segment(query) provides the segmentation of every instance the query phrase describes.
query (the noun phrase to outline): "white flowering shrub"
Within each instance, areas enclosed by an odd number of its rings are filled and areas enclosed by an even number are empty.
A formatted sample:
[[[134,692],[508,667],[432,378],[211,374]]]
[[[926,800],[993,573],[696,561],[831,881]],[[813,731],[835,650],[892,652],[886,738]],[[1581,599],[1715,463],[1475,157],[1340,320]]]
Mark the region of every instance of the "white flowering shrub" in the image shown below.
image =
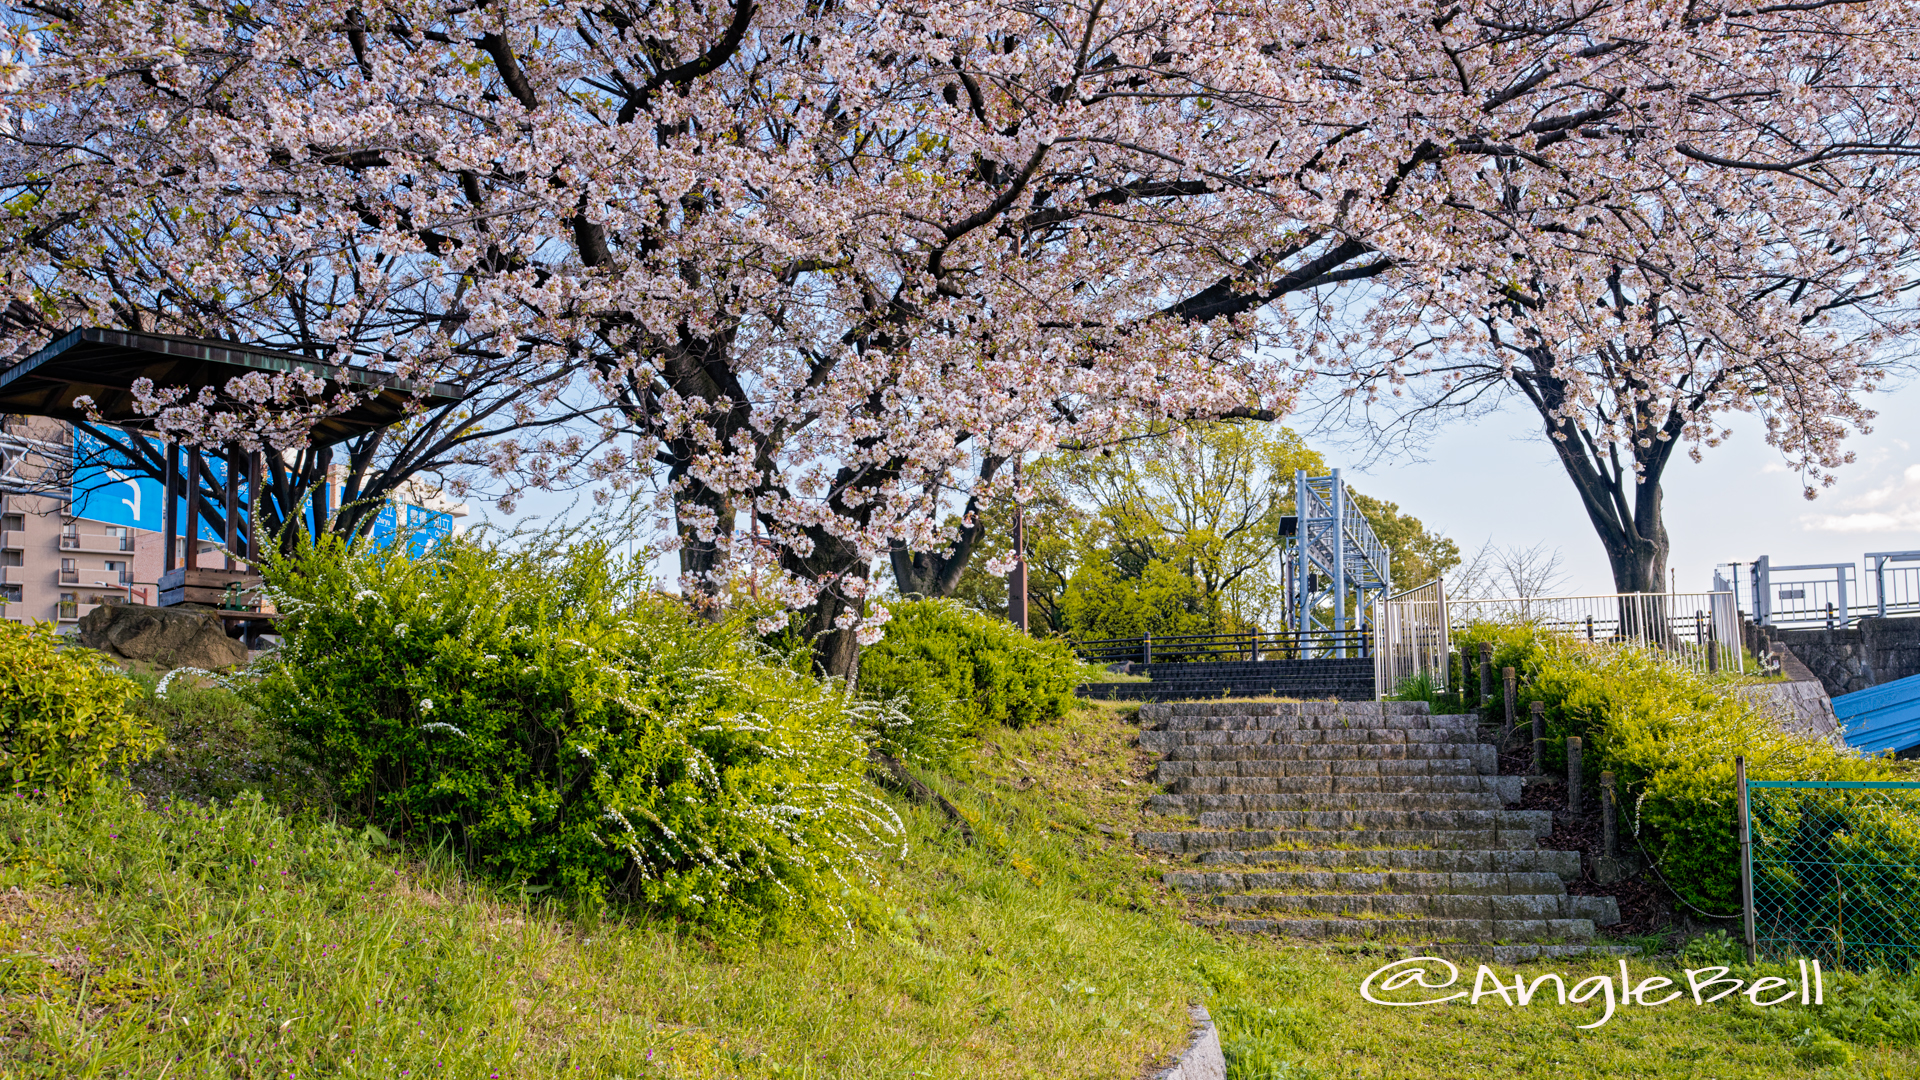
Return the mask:
[[[418,562],[391,552],[347,551],[331,539],[274,562],[265,574],[282,613],[286,642],[277,663],[248,691],[304,757],[329,774],[346,810],[420,843],[446,841],[472,864],[506,880],[592,899],[631,899],[704,924],[733,927],[800,910],[828,917],[842,911],[871,855],[900,833],[899,821],[865,787],[864,704],[765,653],[729,628],[697,620],[673,599],[650,594],[599,544],[516,553],[466,540],[445,541]]]

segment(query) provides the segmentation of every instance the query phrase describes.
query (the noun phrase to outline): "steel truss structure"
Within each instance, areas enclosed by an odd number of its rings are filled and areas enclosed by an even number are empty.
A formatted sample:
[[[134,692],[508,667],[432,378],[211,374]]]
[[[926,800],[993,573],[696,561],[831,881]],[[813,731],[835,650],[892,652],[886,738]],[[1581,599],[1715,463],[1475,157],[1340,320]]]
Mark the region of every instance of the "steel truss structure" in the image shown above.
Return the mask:
[[[1285,523],[1282,528],[1283,556],[1287,570],[1288,624],[1302,644],[1322,639],[1326,644],[1314,654],[1342,658],[1368,655],[1376,599],[1391,594],[1390,553],[1354,504],[1337,468],[1326,476],[1308,476],[1304,470],[1296,471],[1294,535],[1288,537]]]

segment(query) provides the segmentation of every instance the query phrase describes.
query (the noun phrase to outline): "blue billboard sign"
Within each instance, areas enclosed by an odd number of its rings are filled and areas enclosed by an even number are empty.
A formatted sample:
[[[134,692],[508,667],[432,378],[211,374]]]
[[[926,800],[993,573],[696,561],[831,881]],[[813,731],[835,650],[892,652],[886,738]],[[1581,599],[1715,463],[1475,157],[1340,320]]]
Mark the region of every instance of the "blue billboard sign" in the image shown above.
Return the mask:
[[[164,532],[164,495],[162,484],[139,469],[121,451],[78,429],[74,430],[74,470],[70,494],[73,516],[157,533]],[[203,465],[215,486],[226,484],[227,462],[219,456],[204,457]],[[220,543],[224,538],[203,518],[198,531],[199,539]],[[178,498],[178,520],[185,520],[185,496]],[[242,483],[239,495],[243,508],[247,503],[246,484]],[[147,440],[157,455],[164,452],[163,444]],[[142,437],[128,434],[129,439]]]
[[[164,532],[164,492],[161,484],[127,460],[123,453],[76,428],[71,492],[72,513],[76,517],[158,533]],[[386,548],[402,535],[408,537],[411,556],[418,557],[438,541],[453,535],[454,516],[423,507],[388,503],[381,508],[368,535],[377,548]],[[203,466],[216,490],[225,488],[228,464],[220,455],[204,456]],[[225,539],[203,518],[198,528],[199,539],[217,543]],[[243,531],[250,495],[243,479],[238,492]],[[311,501],[305,507],[306,526],[311,530],[314,525]],[[178,520],[185,521],[185,497],[177,499]],[[149,440],[157,456],[164,452],[162,444]]]

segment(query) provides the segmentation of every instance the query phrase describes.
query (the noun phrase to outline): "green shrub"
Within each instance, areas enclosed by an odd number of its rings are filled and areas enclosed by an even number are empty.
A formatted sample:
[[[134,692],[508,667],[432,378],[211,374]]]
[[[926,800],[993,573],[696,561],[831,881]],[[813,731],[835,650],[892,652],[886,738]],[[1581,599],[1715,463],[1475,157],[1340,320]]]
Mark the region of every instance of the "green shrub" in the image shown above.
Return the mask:
[[[894,608],[883,639],[863,652],[860,665],[860,693],[879,701],[904,699],[915,724],[888,736],[906,753],[936,759],[952,739],[977,734],[994,725],[1021,727],[1058,720],[1070,706],[1080,667],[1064,640],[1032,638],[1011,624],[946,600],[910,601]]]
[[[325,541],[268,564],[265,577],[282,612],[286,646],[250,695],[308,762],[325,771],[344,805],[401,838],[448,844],[472,864],[506,880],[585,899],[630,898],[708,926],[738,930],[782,913],[842,914],[852,888],[845,878],[899,822],[864,788],[865,748],[857,731],[872,710],[837,687],[792,670],[727,628],[695,620],[674,599],[641,593],[640,580],[598,543],[510,552],[471,540],[445,541],[419,561]]]
[[[1599,772],[1612,770],[1623,793],[1624,821],[1682,900],[1718,914],[1737,908],[1738,860],[1734,758],[1745,756],[1749,779],[1858,780],[1893,776],[1898,768],[1884,759],[1870,759],[1820,739],[1785,731],[1753,703],[1735,693],[1727,676],[1709,675],[1672,661],[1655,648],[1595,644],[1525,626],[1471,628],[1467,641],[1495,640],[1495,665],[1513,665],[1521,678],[1516,707],[1524,717],[1535,700],[1544,702],[1549,774],[1563,768],[1566,736],[1582,738],[1586,781],[1597,791]]]
[[[0,771],[11,789],[37,788],[67,799],[94,786],[105,770],[144,758],[161,744],[159,732],[151,722],[126,708],[137,687],[96,652],[65,645],[49,624],[29,625],[0,618]]]

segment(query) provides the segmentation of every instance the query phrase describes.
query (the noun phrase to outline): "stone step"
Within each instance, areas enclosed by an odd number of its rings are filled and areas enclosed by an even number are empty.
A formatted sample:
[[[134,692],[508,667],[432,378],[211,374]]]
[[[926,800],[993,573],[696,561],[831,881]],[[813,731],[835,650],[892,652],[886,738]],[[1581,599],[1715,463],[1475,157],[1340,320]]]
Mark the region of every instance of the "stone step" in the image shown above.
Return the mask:
[[[1165,761],[1418,761],[1464,760],[1472,763],[1472,771],[1488,774],[1497,773],[1497,751],[1492,744],[1473,743],[1424,744],[1310,744],[1223,746],[1177,746],[1166,751]]]
[[[1150,797],[1146,808],[1158,813],[1183,814],[1224,811],[1400,809],[1405,810],[1501,810],[1506,805],[1499,795],[1488,792],[1425,792],[1311,793],[1237,794],[1163,794]]]
[[[1173,871],[1162,875],[1163,885],[1187,893],[1264,892],[1327,893],[1362,893],[1482,895],[1565,895],[1565,882],[1554,872],[1428,872],[1405,870],[1275,870],[1271,871]]]
[[[1238,731],[1270,730],[1281,731],[1330,730],[1479,731],[1479,724],[1471,716],[1410,714],[1367,715],[1343,714],[1215,716],[1180,716],[1141,725],[1144,730],[1171,732]]]
[[[1216,851],[1273,851],[1287,848],[1291,854],[1310,853],[1325,849],[1531,850],[1537,846],[1538,837],[1532,828],[1518,829],[1487,828],[1440,830],[1423,829],[1327,830],[1196,830],[1135,833],[1135,842],[1146,849],[1176,854],[1197,854]]]
[[[1641,952],[1636,946],[1580,944],[1573,945],[1551,944],[1473,945],[1445,943],[1430,943],[1412,946],[1368,944],[1355,946],[1336,946],[1330,951],[1359,953],[1391,959],[1432,956],[1453,960],[1467,960],[1511,966],[1537,961],[1595,957],[1620,957],[1637,955]]]
[[[1528,830],[1537,838],[1552,834],[1554,816],[1550,810],[1351,810],[1297,811],[1275,810],[1271,811],[1209,811],[1198,814],[1195,822],[1203,829],[1340,831],[1345,830],[1421,830],[1425,831]]]
[[[1377,777],[1478,776],[1477,762],[1469,757],[1416,759],[1335,760],[1329,759],[1264,759],[1209,761],[1175,761],[1162,759],[1156,766],[1155,780],[1164,784],[1187,777]]]
[[[1306,940],[1390,941],[1395,942],[1417,941],[1468,945],[1522,942],[1577,944],[1589,942],[1595,933],[1594,923],[1585,919],[1528,919],[1522,920],[1403,918],[1356,919],[1352,918],[1258,918],[1226,917],[1204,920],[1207,924],[1238,932],[1268,934]]]
[[[1552,874],[1567,882],[1580,878],[1582,871],[1579,852],[1543,850],[1529,844],[1522,848],[1465,848],[1276,850],[1255,845],[1221,845],[1186,848],[1199,855],[1198,864],[1209,867],[1267,867],[1287,871],[1387,871],[1446,874]],[[1159,850],[1184,850],[1164,847]]]
[[[1138,717],[1143,724],[1193,717],[1243,717],[1334,715],[1358,716],[1431,715],[1426,702],[1385,702],[1379,701],[1349,702],[1313,701],[1287,702],[1229,702],[1154,703],[1142,706]]]
[[[1311,795],[1456,793],[1491,794],[1505,804],[1520,802],[1523,778],[1474,775],[1450,776],[1308,776],[1286,777],[1195,776],[1174,779],[1166,785],[1174,795]]]
[[[1492,895],[1456,894],[1316,894],[1232,893],[1211,896],[1208,901],[1215,909],[1243,916],[1261,916],[1417,919],[1526,920],[1582,920],[1597,925],[1610,925],[1619,921],[1612,899],[1548,894]]]
[[[1482,742],[1479,732],[1463,728],[1441,729],[1354,728],[1302,729],[1201,730],[1192,731],[1143,730],[1139,736],[1140,745],[1148,750],[1165,751],[1180,747],[1217,746],[1286,746],[1295,745],[1338,746],[1382,744],[1404,746],[1411,752],[1417,749],[1438,756],[1451,756],[1452,747]]]

